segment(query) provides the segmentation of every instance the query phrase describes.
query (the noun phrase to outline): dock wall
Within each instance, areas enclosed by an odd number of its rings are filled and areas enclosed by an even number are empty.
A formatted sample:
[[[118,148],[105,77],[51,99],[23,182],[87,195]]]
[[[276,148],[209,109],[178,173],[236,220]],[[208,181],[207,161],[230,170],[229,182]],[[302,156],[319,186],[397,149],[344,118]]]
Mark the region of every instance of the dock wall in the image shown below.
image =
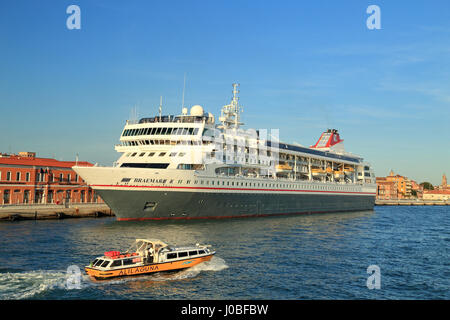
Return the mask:
[[[400,200],[377,200],[375,201],[375,205],[382,206],[390,205],[391,206],[399,206],[403,205],[408,206],[443,206],[447,205],[450,206],[450,200],[445,201],[443,200],[426,200],[412,199],[410,200],[404,199]]]
[[[36,220],[60,219],[71,218],[101,217],[114,216],[114,214],[105,203],[80,203],[78,204],[74,204],[67,205],[45,204],[19,205],[4,205],[0,206],[0,221]]]

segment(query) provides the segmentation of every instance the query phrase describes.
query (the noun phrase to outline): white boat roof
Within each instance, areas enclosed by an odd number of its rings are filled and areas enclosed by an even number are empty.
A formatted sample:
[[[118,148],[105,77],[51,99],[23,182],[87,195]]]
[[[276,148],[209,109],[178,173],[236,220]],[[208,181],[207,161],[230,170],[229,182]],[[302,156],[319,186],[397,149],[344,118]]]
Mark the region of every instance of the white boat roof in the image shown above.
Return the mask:
[[[164,247],[169,245],[167,244],[162,241],[158,239],[136,239],[136,244],[140,243],[141,242],[154,245],[162,245],[160,246]]]

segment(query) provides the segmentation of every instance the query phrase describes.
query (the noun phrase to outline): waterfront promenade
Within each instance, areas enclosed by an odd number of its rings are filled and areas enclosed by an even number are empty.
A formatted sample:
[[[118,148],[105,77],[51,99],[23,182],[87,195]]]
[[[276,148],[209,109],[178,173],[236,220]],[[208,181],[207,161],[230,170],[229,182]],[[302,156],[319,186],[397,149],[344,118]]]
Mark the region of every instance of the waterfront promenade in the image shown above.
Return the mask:
[[[450,207],[450,200],[444,201],[446,200],[433,200],[411,199],[399,199],[385,200],[381,200],[377,199],[375,203],[376,205],[380,206],[393,205],[420,206],[427,206],[440,205],[438,206],[449,205]]]
[[[40,204],[6,205],[0,205],[0,221],[34,220],[60,219],[69,218],[98,217],[109,216],[113,216],[114,214],[106,204],[102,203],[73,203],[69,204]]]

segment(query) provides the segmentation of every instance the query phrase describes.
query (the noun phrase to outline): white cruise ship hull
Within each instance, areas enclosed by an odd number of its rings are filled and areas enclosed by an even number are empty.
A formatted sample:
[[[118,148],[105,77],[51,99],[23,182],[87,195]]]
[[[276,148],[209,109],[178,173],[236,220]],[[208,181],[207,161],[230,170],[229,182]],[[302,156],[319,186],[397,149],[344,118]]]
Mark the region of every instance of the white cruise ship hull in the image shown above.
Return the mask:
[[[253,178],[238,179],[234,177],[212,177],[198,176],[194,170],[169,170],[104,167],[74,167],[73,169],[96,191],[114,212],[118,220],[145,220],[227,218],[297,214],[373,210],[375,199],[376,185],[363,185],[339,183],[326,183],[303,181],[293,181]]]

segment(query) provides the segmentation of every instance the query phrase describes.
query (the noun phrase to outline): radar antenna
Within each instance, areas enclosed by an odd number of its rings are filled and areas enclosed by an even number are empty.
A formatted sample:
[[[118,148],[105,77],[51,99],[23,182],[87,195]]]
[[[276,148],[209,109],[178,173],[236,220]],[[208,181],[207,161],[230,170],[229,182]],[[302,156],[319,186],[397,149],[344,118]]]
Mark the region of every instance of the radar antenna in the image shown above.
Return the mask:
[[[240,125],[244,125],[240,120],[240,114],[242,111],[242,106],[239,105],[239,99],[238,94],[240,91],[238,90],[239,84],[233,82],[233,97],[231,103],[222,107],[221,113],[221,117],[218,119],[222,122],[223,128],[228,129],[232,128],[234,129],[238,129]]]

